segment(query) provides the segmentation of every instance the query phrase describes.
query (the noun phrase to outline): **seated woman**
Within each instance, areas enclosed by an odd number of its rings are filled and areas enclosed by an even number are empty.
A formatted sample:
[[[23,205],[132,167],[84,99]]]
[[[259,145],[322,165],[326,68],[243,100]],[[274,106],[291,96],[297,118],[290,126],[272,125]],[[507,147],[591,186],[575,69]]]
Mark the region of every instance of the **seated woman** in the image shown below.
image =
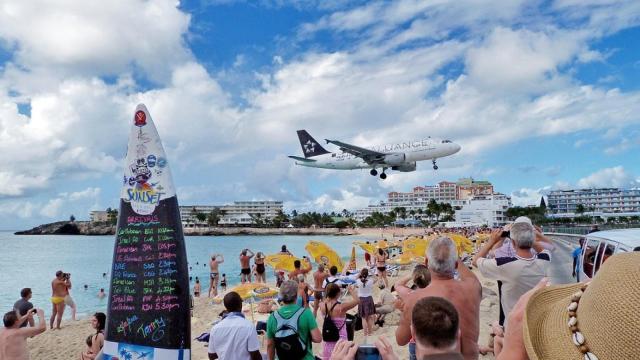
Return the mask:
[[[106,323],[106,315],[101,312],[96,312],[91,319],[91,325],[96,331],[87,341],[87,345],[89,345],[89,340],[91,341],[91,346],[81,353],[81,360],[91,360],[96,359],[97,355],[101,350],[104,344],[104,331]]]

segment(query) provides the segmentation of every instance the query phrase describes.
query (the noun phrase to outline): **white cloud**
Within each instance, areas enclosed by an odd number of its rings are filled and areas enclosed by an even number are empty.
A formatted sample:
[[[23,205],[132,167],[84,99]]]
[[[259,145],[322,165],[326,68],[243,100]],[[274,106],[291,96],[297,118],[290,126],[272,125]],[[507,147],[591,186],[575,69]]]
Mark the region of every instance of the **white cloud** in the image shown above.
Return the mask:
[[[615,166],[617,167],[605,168],[597,171],[581,179],[577,183],[578,187],[583,188],[606,187],[615,187],[626,188],[632,186],[638,186],[638,182],[633,175],[626,171],[623,166]]]
[[[550,187],[545,187],[543,188],[534,189],[528,188],[521,188],[512,192],[511,195],[511,199],[514,206],[518,206],[525,207],[531,205],[538,206],[542,197],[546,195]]]
[[[156,80],[163,80],[172,67],[190,57],[190,52],[184,45],[183,38],[189,26],[190,16],[180,11],[176,6],[177,2],[173,0],[132,0],[112,2],[82,2],[67,0],[54,2],[40,1],[6,0],[0,8],[0,38],[8,42],[10,48],[16,49],[14,57],[17,64],[29,71],[56,77],[79,75],[112,75],[132,70],[132,65]],[[55,69],[57,74],[50,73],[47,69]]]

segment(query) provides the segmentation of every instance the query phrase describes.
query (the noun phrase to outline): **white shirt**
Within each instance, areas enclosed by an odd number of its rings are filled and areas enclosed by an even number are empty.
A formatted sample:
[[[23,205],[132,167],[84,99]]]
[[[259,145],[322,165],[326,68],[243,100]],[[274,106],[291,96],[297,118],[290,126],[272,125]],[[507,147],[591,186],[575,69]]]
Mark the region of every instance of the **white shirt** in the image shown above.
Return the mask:
[[[519,256],[511,257],[503,257],[495,259],[490,259],[482,258],[478,259],[478,268],[484,277],[503,281],[501,301],[506,318],[515,304],[523,294],[532,288],[544,277],[548,275],[551,256],[549,250],[545,250],[540,253],[529,258],[523,258]]]
[[[358,288],[358,296],[361,297],[367,297],[372,296],[372,294],[374,286],[375,281],[371,278],[368,278],[365,284],[364,282],[364,285],[361,279],[356,280],[356,285]]]
[[[248,320],[242,317],[235,315],[229,315],[211,328],[208,349],[208,353],[212,354],[216,353],[219,359],[224,360],[250,360],[251,358],[249,353],[253,351],[259,351],[260,345],[254,325]]]

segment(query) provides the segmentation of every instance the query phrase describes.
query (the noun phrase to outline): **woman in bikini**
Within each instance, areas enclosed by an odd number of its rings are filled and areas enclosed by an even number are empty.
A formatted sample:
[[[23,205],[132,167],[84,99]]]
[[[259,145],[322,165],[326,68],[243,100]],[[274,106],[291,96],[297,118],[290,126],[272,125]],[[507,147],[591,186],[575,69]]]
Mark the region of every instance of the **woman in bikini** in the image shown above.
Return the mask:
[[[96,312],[91,319],[91,323],[92,327],[97,331],[91,338],[91,348],[81,353],[81,360],[94,360],[102,348],[104,344],[104,331],[106,323],[106,315],[101,312]],[[87,345],[89,342],[87,340]]]
[[[384,282],[386,287],[388,287],[389,286],[386,272],[386,260],[388,259],[388,255],[385,250],[381,249],[383,248],[378,248],[378,254],[376,254],[376,262],[377,274]]]
[[[265,256],[262,252],[258,252],[256,255],[254,262],[255,262],[255,266],[256,282],[262,283],[266,283],[265,264],[264,265]]]

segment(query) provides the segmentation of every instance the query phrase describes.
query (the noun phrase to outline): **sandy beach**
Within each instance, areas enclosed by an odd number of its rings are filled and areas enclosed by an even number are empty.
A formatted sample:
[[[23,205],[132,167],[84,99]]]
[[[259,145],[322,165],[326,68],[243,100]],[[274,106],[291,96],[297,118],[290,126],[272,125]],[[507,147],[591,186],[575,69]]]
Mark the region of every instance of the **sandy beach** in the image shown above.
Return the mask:
[[[63,321],[63,328],[59,330],[48,330],[44,333],[28,341],[31,359],[36,360],[46,359],[51,360],[64,360],[79,359],[80,352],[85,349],[85,338],[93,332],[88,319],[84,319],[74,322],[67,320]],[[479,273],[475,271],[483,287],[483,297],[480,310],[480,344],[486,344],[489,334],[489,324],[498,317],[498,305],[496,282],[483,279]],[[210,299],[205,297],[195,298],[193,315],[191,323],[192,333],[192,338],[210,330],[212,322],[217,319],[217,315],[224,309],[222,304],[216,304]],[[375,329],[374,336],[368,338],[369,342],[373,342],[379,336],[385,336],[395,343],[395,332],[400,316],[400,312],[396,311],[387,316],[384,327]],[[192,340],[192,360],[208,360],[206,344]],[[408,347],[395,346],[396,352],[402,360],[408,358]],[[266,321],[268,315],[255,312],[254,321]],[[364,343],[363,331],[357,331],[354,339],[358,343]],[[323,346],[319,344],[314,344],[314,354],[319,355]],[[244,310],[247,318],[251,319],[250,305],[246,304]],[[266,339],[260,338],[263,352],[266,352]],[[480,356],[480,359],[493,359],[493,356]],[[400,276],[408,274],[409,270],[400,271]],[[318,321],[320,328],[322,321],[320,315],[318,315]],[[373,298],[378,301],[377,288]],[[399,277],[391,277],[391,283]],[[47,321],[50,310],[46,309]]]

